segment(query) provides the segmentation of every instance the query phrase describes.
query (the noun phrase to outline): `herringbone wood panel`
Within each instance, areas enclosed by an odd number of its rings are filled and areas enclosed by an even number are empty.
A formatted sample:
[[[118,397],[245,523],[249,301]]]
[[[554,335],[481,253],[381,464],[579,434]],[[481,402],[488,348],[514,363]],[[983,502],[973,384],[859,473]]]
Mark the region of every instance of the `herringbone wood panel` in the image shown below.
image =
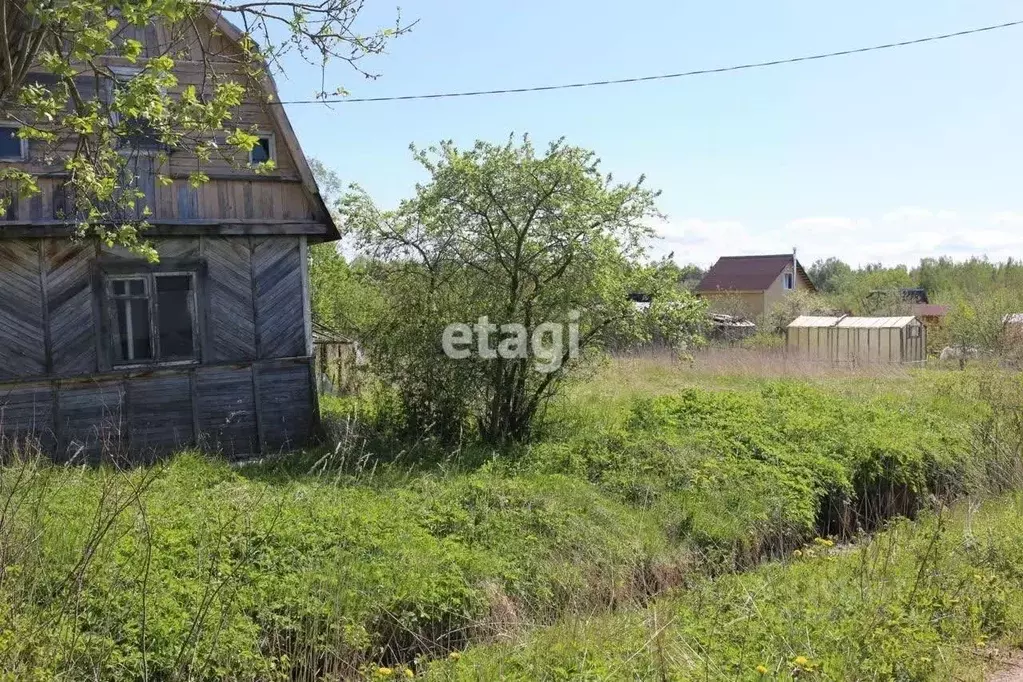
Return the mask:
[[[18,241],[0,241],[0,378],[24,378],[43,375],[46,371],[45,342],[43,307],[39,263],[39,242],[34,240]]]

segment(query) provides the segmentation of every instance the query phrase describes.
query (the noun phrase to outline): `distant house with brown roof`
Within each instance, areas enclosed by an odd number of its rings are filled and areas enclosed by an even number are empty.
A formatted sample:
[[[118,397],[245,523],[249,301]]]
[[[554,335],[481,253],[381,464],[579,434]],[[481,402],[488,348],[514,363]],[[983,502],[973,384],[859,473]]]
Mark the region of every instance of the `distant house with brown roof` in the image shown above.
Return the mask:
[[[911,314],[917,317],[923,324],[929,328],[939,328],[943,326],[945,319],[949,312],[949,306],[927,303],[918,303],[910,306],[910,310]]]
[[[816,288],[809,276],[793,254],[736,256],[720,258],[704,277],[696,289],[698,295],[708,301],[711,310],[720,310],[734,314],[738,308],[751,317],[761,316],[772,309],[782,298],[791,292],[800,290],[814,292]]]
[[[945,319],[949,312],[949,307],[945,305],[931,304],[926,288],[910,287],[891,290],[876,290],[869,293],[870,297],[888,297],[880,299],[898,302],[900,308],[905,308],[906,312],[916,317],[926,326],[931,329],[942,328]],[[904,314],[901,310],[896,314]]]

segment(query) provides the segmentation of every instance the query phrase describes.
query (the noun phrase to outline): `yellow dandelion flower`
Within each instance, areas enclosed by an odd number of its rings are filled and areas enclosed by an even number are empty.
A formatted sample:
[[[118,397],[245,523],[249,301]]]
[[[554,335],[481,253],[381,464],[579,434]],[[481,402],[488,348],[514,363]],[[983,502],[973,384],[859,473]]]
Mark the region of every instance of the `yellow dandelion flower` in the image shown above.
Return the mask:
[[[382,677],[388,677],[392,676],[393,672],[392,668],[385,667],[381,667],[377,669],[377,674]]]
[[[453,661],[457,661],[460,659],[461,655],[460,653],[456,651],[449,654],[449,658]]]
[[[756,671],[761,675],[766,675],[768,672],[768,668],[764,665],[761,664],[756,667]]]
[[[415,673],[409,668],[406,668],[404,672],[406,678],[411,679],[415,677]]]
[[[793,660],[794,665],[801,668],[805,668],[809,666],[810,662],[808,658],[804,656],[798,656]]]

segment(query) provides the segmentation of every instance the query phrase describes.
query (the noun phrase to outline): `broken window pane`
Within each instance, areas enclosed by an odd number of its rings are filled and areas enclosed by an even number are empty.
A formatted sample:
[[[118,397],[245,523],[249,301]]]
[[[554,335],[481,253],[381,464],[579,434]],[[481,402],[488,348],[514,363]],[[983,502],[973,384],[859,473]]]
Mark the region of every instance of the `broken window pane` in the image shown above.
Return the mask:
[[[259,164],[272,160],[271,145],[270,137],[260,137],[257,143],[250,152],[250,162],[253,164]]]
[[[161,276],[156,278],[158,322],[161,356],[162,360],[191,358],[194,354],[191,304],[192,292],[192,276]]]
[[[7,160],[13,159],[20,160],[23,158],[23,142],[18,136],[18,129],[14,127],[9,127],[5,126],[0,128],[0,158]]]

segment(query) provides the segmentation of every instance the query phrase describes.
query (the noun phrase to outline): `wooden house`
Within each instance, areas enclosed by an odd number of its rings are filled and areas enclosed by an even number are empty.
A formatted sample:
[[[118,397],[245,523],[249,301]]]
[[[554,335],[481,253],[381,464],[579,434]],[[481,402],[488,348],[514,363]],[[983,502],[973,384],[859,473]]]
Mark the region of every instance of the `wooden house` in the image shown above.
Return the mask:
[[[816,288],[803,267],[793,254],[722,257],[709,270],[696,288],[697,295],[708,301],[711,312],[750,318],[757,318],[768,313],[789,294],[795,291],[815,292]]]
[[[42,194],[14,202],[0,221],[0,434],[7,441],[32,437],[58,458],[92,459],[109,448],[135,456],[200,444],[233,458],[288,449],[308,440],[317,418],[307,259],[309,244],[339,237],[270,79],[238,109],[237,122],[259,127],[260,139],[247,164],[214,159],[202,167],[211,180],[195,189],[187,179],[197,162],[190,153],[169,153],[169,184],[156,182],[150,156],[136,152],[136,180],[152,211],[146,236],[159,252],[159,263],[150,263],[124,250],[73,238],[74,224],[67,215],[61,166],[47,163],[30,143],[16,146],[0,133],[0,163],[24,168],[39,177]],[[211,13],[199,28],[226,55],[241,35],[236,28]],[[203,63],[181,58],[176,69],[181,87],[202,80]],[[165,48],[166,32],[156,26],[137,30],[148,54]],[[251,164],[270,158],[276,169],[258,174]]]

